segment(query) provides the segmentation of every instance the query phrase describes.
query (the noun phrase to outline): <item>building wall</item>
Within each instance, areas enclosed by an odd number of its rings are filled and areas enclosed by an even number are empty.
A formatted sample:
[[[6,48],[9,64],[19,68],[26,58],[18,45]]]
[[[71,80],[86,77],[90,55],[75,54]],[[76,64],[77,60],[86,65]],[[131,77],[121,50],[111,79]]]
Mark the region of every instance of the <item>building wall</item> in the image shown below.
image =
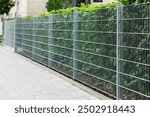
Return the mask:
[[[27,5],[28,3],[27,8],[28,15],[32,15],[45,12],[47,11],[45,5],[46,7],[46,2],[49,0],[28,0]]]
[[[15,14],[17,14],[17,17],[21,17],[29,15],[34,15],[39,13],[46,12],[46,7],[45,9],[46,2],[49,0],[15,0],[17,1],[15,5],[11,10],[9,14],[9,17],[15,17]],[[19,5],[17,5],[17,2],[19,2]]]
[[[10,14],[10,18],[11,16],[14,17],[15,17],[15,13],[18,17],[22,17],[27,15],[27,0],[16,0],[16,4],[15,5],[11,10],[9,14]],[[19,1],[19,5],[18,3]]]

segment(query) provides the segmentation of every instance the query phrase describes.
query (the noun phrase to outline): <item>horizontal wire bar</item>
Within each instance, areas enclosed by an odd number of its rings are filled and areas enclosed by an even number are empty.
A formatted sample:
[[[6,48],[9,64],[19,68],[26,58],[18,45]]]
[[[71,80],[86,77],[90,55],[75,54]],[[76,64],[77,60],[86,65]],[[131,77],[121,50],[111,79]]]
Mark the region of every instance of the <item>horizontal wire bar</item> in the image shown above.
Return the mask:
[[[54,31],[58,32],[56,31],[63,32],[73,32],[75,30],[65,30],[61,29],[63,30],[57,29],[49,29],[49,31]]]
[[[97,76],[93,75],[81,70],[74,68],[72,68],[78,71],[88,75],[92,77],[94,77],[101,80],[111,84],[116,86],[116,84],[108,80],[106,80]]]
[[[117,71],[109,68],[103,67],[102,66],[91,63],[83,61],[79,59],[73,59],[75,60],[83,63],[88,64],[92,66],[93,66],[104,69],[109,71],[117,73],[115,72]]]
[[[84,23],[87,22],[85,23],[90,22],[99,22],[112,21],[117,21],[117,19],[113,19],[107,18],[109,19],[105,19],[95,20],[79,20],[74,22],[81,23],[79,22],[83,23],[82,22]]]
[[[57,31],[62,32],[60,31],[67,32],[71,32],[75,31],[77,32],[81,32],[84,33],[82,32],[88,33],[86,32],[97,33],[104,33],[109,34],[116,33],[118,32],[105,31],[96,31],[90,30],[92,31],[88,30],[66,30],[52,29],[44,29],[42,30],[52,31]],[[33,29],[31,28],[33,30],[39,30],[37,29]],[[43,29],[39,29],[40,30],[41,30]],[[121,32],[120,31],[120,33],[121,33]]]
[[[119,47],[132,49],[145,50],[150,51],[150,49],[146,48],[133,47],[129,46],[125,46],[119,45]]]
[[[127,59],[123,59],[117,58],[120,60],[126,62],[128,62],[141,65],[150,67],[150,64],[146,64],[134,61],[126,60]]]
[[[34,21],[33,25],[34,23],[36,25],[41,24],[49,24],[49,22],[42,22]]]
[[[94,33],[98,33],[111,34],[116,34],[118,32],[106,31],[94,31],[82,30],[73,30],[76,32],[80,32],[85,33],[83,32],[87,33],[91,33],[89,32]]]
[[[49,53],[48,51],[37,47],[32,47],[35,49],[42,51]]]
[[[33,42],[33,40],[29,40],[29,38],[24,38],[22,37],[23,42],[25,40],[26,41]]]
[[[125,73],[121,72],[118,73],[120,74],[131,77],[137,79],[147,82],[149,82],[150,84],[150,80],[149,80],[135,76]]]
[[[46,57],[37,53],[34,52],[33,55],[36,55],[47,60],[48,60],[48,57]]]
[[[17,44],[22,45],[20,42],[14,42]]]
[[[48,36],[40,35],[33,34],[32,36],[39,37],[50,38]]]
[[[139,35],[150,35],[149,33],[144,33],[132,32],[118,32],[122,34],[126,34]]]
[[[17,23],[17,22],[14,24],[18,25],[22,25],[26,24],[29,25],[33,25],[33,23]]]
[[[120,87],[127,90],[135,93],[145,97],[150,98],[150,96],[144,94],[131,89],[120,85],[117,85]]]
[[[142,17],[144,18],[128,18],[118,19],[123,21],[124,20],[142,20],[140,21],[145,20],[149,20],[150,18],[150,17],[144,17],[146,18]]]
[[[23,39],[17,36],[14,37],[18,40],[22,40]]]
[[[22,36],[25,35],[33,36],[33,34],[21,33],[16,33],[16,36],[18,34]]]
[[[15,42],[23,46],[26,46],[32,48],[32,46],[31,45],[23,44],[25,43]]]
[[[17,30],[23,30],[21,31],[26,30],[33,30],[33,28],[14,28]]]
[[[107,46],[112,46],[116,47],[116,45],[112,44],[101,43],[97,42],[88,41],[76,40],[74,41],[86,43],[96,44],[97,46],[97,44]]]
[[[100,57],[104,57],[112,59],[116,59],[115,60],[117,59],[114,57],[104,55],[100,54],[98,54],[90,52],[80,50],[76,49],[73,49],[76,51],[89,54],[95,55]]]
[[[52,38],[58,40],[64,40],[73,41],[73,39],[62,38],[58,37],[53,37],[49,36],[47,37]]]
[[[64,55],[53,52],[48,52],[59,56],[60,56],[73,60],[73,57],[71,57]]]
[[[32,49],[31,51],[23,48],[22,47],[23,51],[29,52],[28,53],[32,54]]]
[[[32,46],[22,43],[22,46],[26,46],[32,48]]]
[[[51,46],[63,48],[73,51],[73,48],[63,47],[65,46],[60,46],[52,44],[48,44]]]
[[[39,41],[34,41],[36,40],[32,41],[39,44],[47,45],[48,47],[48,43],[46,43]]]

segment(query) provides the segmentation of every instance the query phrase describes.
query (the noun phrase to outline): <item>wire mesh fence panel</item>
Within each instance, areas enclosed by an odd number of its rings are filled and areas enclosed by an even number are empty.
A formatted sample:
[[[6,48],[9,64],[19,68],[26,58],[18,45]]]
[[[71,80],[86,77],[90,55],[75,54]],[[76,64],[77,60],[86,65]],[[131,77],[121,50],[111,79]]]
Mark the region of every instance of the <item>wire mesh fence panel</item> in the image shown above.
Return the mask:
[[[14,46],[15,40],[14,42],[15,38],[15,29],[14,31],[15,25],[14,27],[15,23],[14,22],[16,21],[5,21],[4,26],[5,26],[4,35],[5,33],[4,37],[5,36],[4,44],[13,48],[14,48]]]
[[[23,46],[22,41],[23,43],[22,38],[23,33],[22,35],[23,31],[22,27],[23,23],[22,25],[22,19],[17,19],[19,20],[15,20],[15,51],[18,53],[22,54],[23,50]]]
[[[37,17],[33,18],[33,30],[34,32],[33,37],[34,35],[33,39],[33,43],[34,51],[33,53],[34,59],[35,60],[47,66],[48,66],[48,43],[49,37],[48,39],[49,30],[49,26],[48,17]]]
[[[15,20],[15,24],[16,25],[12,25],[14,21],[10,21],[6,23],[5,29],[9,35],[15,30],[15,47],[17,52],[26,56],[45,65],[66,75],[108,95],[116,99],[143,99],[147,100],[150,99],[150,9],[150,4],[141,4],[137,5],[120,6],[113,8],[107,8],[98,10],[88,11],[75,11],[68,13],[56,14],[52,14],[48,16],[42,17],[36,17],[27,19],[23,19]],[[5,40],[8,44],[12,40],[7,36]],[[7,27],[11,26],[11,28]]]
[[[119,86],[122,90],[122,94],[121,98],[124,99],[150,99],[150,34],[149,36],[150,30],[150,4],[140,4],[135,6],[131,5],[127,6],[122,6],[122,16],[119,20],[122,22],[123,28],[122,26],[122,31],[119,32],[119,35],[121,35],[123,40],[123,43],[119,45],[120,50],[122,51],[123,55],[119,60],[122,63],[123,69],[119,74],[120,74],[122,81],[122,82],[121,86]]]
[[[116,9],[112,8],[108,9],[104,9],[91,11],[86,11],[84,12],[82,11],[78,13],[78,39],[77,44],[78,42],[78,47],[76,51],[77,55],[77,59],[76,60],[78,64],[77,73],[77,79],[94,87],[114,97],[116,97],[116,50]]]
[[[23,20],[22,21],[22,46],[23,52],[22,53],[23,55],[28,57],[31,58],[32,58],[33,48],[33,19],[25,19]]]
[[[50,16],[51,20],[50,25],[52,29],[49,30],[52,32],[52,35],[50,35],[50,44],[49,42],[50,52],[52,58],[50,58],[51,63],[52,63],[50,67],[52,67],[52,68],[60,71],[61,72],[65,73],[67,75],[72,77],[73,71],[72,66],[73,68],[73,55],[72,57],[73,51],[73,14],[71,13],[67,13],[63,14],[57,14]]]

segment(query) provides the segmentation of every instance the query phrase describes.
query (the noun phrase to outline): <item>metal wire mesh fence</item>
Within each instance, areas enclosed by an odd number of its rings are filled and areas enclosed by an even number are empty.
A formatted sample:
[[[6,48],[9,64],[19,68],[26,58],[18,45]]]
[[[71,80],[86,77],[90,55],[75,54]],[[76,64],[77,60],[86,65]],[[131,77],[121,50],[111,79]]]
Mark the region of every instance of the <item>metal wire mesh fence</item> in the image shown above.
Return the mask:
[[[111,8],[89,11],[75,11],[72,13],[56,14],[50,15],[46,17],[36,17],[28,19],[21,19],[13,21],[5,21],[5,35],[5,40],[7,45],[9,41],[10,43],[15,37],[15,48],[16,52],[21,54],[41,63],[66,75],[74,79],[89,85],[94,88],[114,98],[119,99],[150,99],[150,9],[150,4],[140,4],[135,6],[131,5],[127,6],[119,6],[116,8]],[[14,37],[8,36],[12,30]],[[6,28],[10,26],[14,28]]]
[[[4,26],[5,24],[4,32],[6,33],[7,31],[7,34],[4,35],[5,40],[4,38],[4,44],[11,47],[14,47],[15,41],[15,21],[9,21],[5,22]]]

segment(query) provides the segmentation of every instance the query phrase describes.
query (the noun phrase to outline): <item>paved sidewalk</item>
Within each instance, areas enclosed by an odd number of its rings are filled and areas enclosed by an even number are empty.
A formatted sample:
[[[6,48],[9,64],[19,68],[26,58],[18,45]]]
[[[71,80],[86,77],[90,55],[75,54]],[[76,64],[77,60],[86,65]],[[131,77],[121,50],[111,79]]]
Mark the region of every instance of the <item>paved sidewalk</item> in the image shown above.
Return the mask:
[[[6,99],[11,100],[19,99],[22,100],[35,100],[39,99],[40,100],[44,99],[53,100],[80,100],[84,99],[93,100],[98,99],[93,96],[65,81],[43,69],[28,61],[22,57],[9,51],[4,48],[0,46],[0,100]]]

